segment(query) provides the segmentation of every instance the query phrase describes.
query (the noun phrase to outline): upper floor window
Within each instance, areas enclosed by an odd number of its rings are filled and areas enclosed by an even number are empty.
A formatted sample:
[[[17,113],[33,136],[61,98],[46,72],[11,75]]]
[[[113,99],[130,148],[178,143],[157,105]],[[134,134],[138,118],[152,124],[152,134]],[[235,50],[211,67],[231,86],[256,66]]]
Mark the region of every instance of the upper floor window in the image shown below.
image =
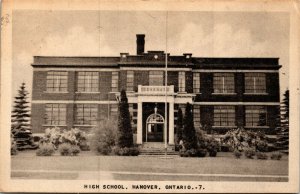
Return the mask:
[[[47,125],[58,126],[62,125],[66,125],[66,105],[64,104],[46,104],[45,111],[45,124]]]
[[[98,72],[78,72],[78,74],[77,91],[82,92],[98,92],[99,90],[99,76]]]
[[[193,73],[193,93],[200,93],[200,73]]]
[[[48,72],[47,73],[47,79],[46,88],[47,92],[67,92],[68,78],[68,72],[60,71],[50,71]]]
[[[98,110],[97,105],[91,104],[77,104],[76,107],[76,124],[79,125],[96,125],[97,119]]]
[[[181,92],[185,92],[185,72],[179,72],[178,77],[178,91]]]
[[[235,107],[233,106],[214,106],[214,126],[235,126]]]
[[[111,86],[112,88],[112,92],[118,92],[118,84],[119,76],[119,72],[115,71],[113,72],[112,73],[112,86]]]
[[[127,91],[133,91],[134,79],[134,71],[127,71]]]
[[[164,78],[163,73],[165,72],[161,71],[149,71],[149,85],[152,86],[162,86],[163,84],[163,76]]]
[[[213,79],[213,80],[214,93],[233,93],[235,92],[234,75],[233,73],[215,73]]]
[[[245,93],[266,93],[266,77],[265,73],[246,73],[245,76]]]
[[[264,106],[246,106],[245,109],[245,114],[246,126],[266,126],[267,124],[267,112]]]

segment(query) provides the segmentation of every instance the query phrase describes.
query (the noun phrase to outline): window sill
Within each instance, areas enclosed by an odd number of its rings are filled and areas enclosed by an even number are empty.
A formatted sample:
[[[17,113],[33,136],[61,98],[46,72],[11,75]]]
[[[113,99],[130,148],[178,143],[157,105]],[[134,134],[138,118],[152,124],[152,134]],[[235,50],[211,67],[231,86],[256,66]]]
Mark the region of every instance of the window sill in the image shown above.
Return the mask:
[[[74,93],[78,94],[100,94],[100,92],[82,92],[77,91],[77,92]]]
[[[67,125],[41,125],[44,127],[67,127]]]
[[[237,126],[212,126],[212,128],[237,128]]]
[[[61,93],[66,94],[70,92],[66,91],[44,91],[44,93],[51,94],[63,94]]]
[[[271,127],[268,126],[244,126],[244,128],[249,128],[262,129],[267,129]]]
[[[198,95],[199,95],[203,94],[200,92],[196,92],[198,93],[192,93]]]
[[[238,93],[212,93],[212,95],[236,95]]]
[[[244,95],[268,95],[268,93],[244,93]]]
[[[75,127],[95,127],[97,125],[72,125]]]

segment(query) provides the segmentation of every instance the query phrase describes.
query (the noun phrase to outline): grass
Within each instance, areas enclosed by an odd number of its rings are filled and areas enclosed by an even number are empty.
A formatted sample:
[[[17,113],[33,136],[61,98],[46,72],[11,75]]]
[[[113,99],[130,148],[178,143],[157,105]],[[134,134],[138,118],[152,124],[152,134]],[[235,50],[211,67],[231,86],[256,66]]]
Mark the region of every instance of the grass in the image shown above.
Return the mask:
[[[106,171],[139,172],[166,173],[206,174],[232,174],[267,175],[288,175],[288,161],[286,156],[281,160],[263,160],[240,158],[242,159],[237,159],[230,153],[218,153],[218,157],[192,158],[187,158],[175,157],[172,159],[166,159],[155,157],[143,157],[109,156],[96,156],[86,151],[79,156],[65,156],[37,157],[32,153],[22,153],[12,157],[12,170],[32,170],[67,171],[72,171],[76,172],[81,171]]]

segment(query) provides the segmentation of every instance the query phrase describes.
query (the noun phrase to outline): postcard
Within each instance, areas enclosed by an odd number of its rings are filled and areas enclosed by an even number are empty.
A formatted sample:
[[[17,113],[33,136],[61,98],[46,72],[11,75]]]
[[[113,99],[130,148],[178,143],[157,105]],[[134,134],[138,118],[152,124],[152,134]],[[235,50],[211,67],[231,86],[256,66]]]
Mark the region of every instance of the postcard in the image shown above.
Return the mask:
[[[177,0],[157,1],[53,0],[38,1],[34,0],[3,0],[1,9],[1,128],[0,192],[55,192],[140,193],[239,193],[243,192],[278,193],[299,193],[299,31],[299,1],[270,0],[266,1],[209,1]]]

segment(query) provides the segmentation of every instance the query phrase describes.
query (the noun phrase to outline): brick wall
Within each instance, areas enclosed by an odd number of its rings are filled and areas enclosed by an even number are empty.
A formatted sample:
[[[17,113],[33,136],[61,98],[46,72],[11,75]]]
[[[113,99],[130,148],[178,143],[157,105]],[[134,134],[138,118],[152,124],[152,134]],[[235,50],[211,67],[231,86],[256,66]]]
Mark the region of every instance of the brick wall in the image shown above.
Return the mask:
[[[45,105],[43,104],[32,104],[31,107],[31,118],[32,132],[35,133],[44,133],[44,128],[43,126],[45,122],[44,115],[45,117]]]
[[[268,134],[274,134],[276,126],[279,124],[277,119],[279,114],[279,111],[278,106],[266,106],[267,108],[267,125],[269,128],[260,127],[262,128],[257,127],[253,128],[249,127],[246,128],[256,131],[258,130],[262,130],[264,131]],[[214,124],[214,106],[200,106],[200,117],[201,125],[204,126],[213,126]],[[235,105],[236,121],[236,126],[239,127],[245,127],[245,106],[240,105],[236,106]],[[217,133],[224,133],[230,129],[232,128],[224,127],[219,127],[215,129],[212,130],[219,132]]]
[[[138,90],[138,85],[149,85],[149,71],[134,71],[134,91],[137,92]]]
[[[236,94],[232,95],[218,95],[212,94],[213,92],[213,73],[201,73],[200,76],[200,88],[201,94],[197,94],[195,100],[195,102],[199,102],[203,101],[208,102],[223,102],[221,101],[228,102],[279,102],[279,77],[278,73],[266,73],[266,89],[267,95],[258,95],[244,94],[244,73],[236,73],[235,76],[235,90]]]

